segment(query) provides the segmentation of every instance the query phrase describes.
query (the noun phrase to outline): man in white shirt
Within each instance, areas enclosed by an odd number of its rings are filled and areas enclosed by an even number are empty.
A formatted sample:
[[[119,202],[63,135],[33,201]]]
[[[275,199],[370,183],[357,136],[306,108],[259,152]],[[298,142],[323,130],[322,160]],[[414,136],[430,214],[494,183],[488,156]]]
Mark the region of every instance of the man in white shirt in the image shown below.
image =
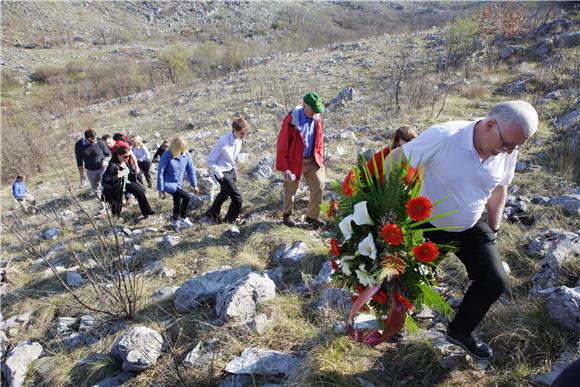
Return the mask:
[[[242,197],[236,185],[237,179],[235,164],[240,152],[243,139],[249,130],[247,122],[242,118],[238,118],[232,122],[232,131],[221,137],[212,149],[208,156],[208,166],[211,172],[220,184],[221,190],[215,199],[210,209],[204,214],[216,223],[220,223],[220,217],[221,205],[230,197],[231,201],[228,211],[224,219],[225,222],[232,223],[236,220],[241,210],[242,204]]]
[[[414,169],[421,165],[424,181],[421,194],[427,197],[434,203],[449,194],[449,197],[433,209],[433,216],[453,210],[459,211],[431,223],[438,227],[454,226],[459,228],[443,231],[425,232],[424,236],[434,242],[443,244],[456,243],[460,249],[455,253],[466,267],[471,283],[453,320],[449,325],[446,337],[451,342],[461,346],[474,358],[487,359],[492,355],[491,348],[484,342],[473,336],[472,332],[506,287],[506,277],[496,245],[496,234],[499,229],[507,194],[507,186],[513,180],[518,147],[523,145],[538,128],[538,115],[534,108],[526,101],[509,101],[494,106],[485,118],[474,121],[456,121],[432,126],[415,139],[392,152],[393,160],[397,160],[401,151],[403,162],[409,159]],[[487,208],[487,224],[482,218],[482,213]]]

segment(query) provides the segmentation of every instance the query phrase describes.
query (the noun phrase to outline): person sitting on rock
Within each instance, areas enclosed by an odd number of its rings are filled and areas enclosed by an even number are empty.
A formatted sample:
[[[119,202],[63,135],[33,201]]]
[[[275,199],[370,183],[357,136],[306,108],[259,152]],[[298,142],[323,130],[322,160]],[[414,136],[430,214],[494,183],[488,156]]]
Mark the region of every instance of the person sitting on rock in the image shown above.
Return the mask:
[[[19,204],[22,209],[26,212],[32,211],[33,214],[36,210],[36,201],[32,194],[28,190],[25,183],[26,176],[24,174],[18,173],[14,182],[12,186],[12,191],[14,198]]]
[[[284,201],[283,208],[283,224],[293,228],[295,224],[291,219],[294,203],[294,197],[298,188],[300,179],[303,175],[310,191],[306,221],[312,228],[317,229],[326,224],[318,218],[320,211],[325,181],[325,168],[323,162],[323,127],[320,113],[324,112],[324,107],[321,97],[312,91],[303,96],[303,104],[296,107],[287,114],[281,126],[277,141],[276,169],[282,172],[283,176]]]
[[[167,193],[172,194],[174,206],[173,208],[172,225],[175,231],[179,231],[183,228],[188,228],[194,226],[187,216],[187,210],[190,198],[188,193],[183,188],[183,183],[186,172],[191,186],[191,191],[198,194],[196,171],[190,155],[187,151],[187,144],[182,137],[177,137],[172,140],[168,150],[161,157],[159,161],[157,176],[157,187],[160,199],[165,199]]]
[[[155,212],[152,210],[145,194],[145,188],[139,184],[128,180],[129,170],[127,163],[130,157],[129,155],[130,149],[128,146],[117,146],[112,158],[104,173],[102,181],[104,198],[110,205],[113,216],[120,217],[123,201],[123,195],[125,192],[134,195],[137,199],[143,217],[146,218],[150,215],[154,215]]]
[[[231,201],[229,208],[224,221],[228,223],[234,223],[240,212],[242,205],[242,197],[236,185],[237,179],[236,168],[235,164],[241,149],[243,139],[249,130],[247,122],[242,118],[238,118],[232,122],[232,131],[222,136],[214,146],[208,157],[208,166],[211,172],[220,185],[221,189],[210,209],[204,214],[216,223],[219,223],[219,216],[223,202],[229,197]]]

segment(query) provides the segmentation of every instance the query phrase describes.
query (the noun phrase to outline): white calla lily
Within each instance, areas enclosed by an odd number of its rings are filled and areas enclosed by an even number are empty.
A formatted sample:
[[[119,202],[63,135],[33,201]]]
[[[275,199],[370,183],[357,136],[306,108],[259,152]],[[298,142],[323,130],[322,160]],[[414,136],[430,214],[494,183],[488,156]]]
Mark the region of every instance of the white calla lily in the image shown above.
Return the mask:
[[[353,220],[353,216],[352,215],[348,215],[339,223],[339,227],[346,241],[352,238],[352,235],[353,231],[351,221]]]
[[[366,265],[362,264],[359,266],[359,270],[355,270],[358,279],[360,284],[364,286],[371,286],[376,284],[376,283],[372,275],[368,275],[370,274],[365,270],[365,266]]]
[[[348,276],[350,276],[352,273],[349,267],[347,260],[345,260],[344,258],[338,262],[340,262],[341,269],[344,274]]]
[[[377,251],[372,234],[370,232],[367,237],[361,241],[358,245],[358,251],[359,251],[361,255],[367,256],[373,259],[376,259],[377,253]]]
[[[368,212],[367,201],[363,201],[354,205],[354,212],[352,216],[355,224],[360,225],[373,225],[374,223]]]

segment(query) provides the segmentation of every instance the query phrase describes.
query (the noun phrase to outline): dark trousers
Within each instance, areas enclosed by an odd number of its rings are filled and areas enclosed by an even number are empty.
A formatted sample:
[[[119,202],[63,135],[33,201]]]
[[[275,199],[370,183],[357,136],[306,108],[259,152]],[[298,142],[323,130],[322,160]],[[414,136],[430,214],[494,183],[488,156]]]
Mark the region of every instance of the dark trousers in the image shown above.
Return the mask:
[[[152,211],[149,203],[147,198],[145,194],[145,188],[141,185],[137,183],[133,182],[127,182],[125,188],[125,192],[134,195],[137,199],[142,215],[146,216],[150,215]],[[121,211],[122,207],[122,195],[114,195],[117,196],[113,200],[109,201],[111,208],[112,214],[115,216],[120,216]]]
[[[190,198],[188,193],[182,189],[178,187],[176,192],[172,193],[174,205],[173,210],[173,219],[176,220],[180,218],[185,218],[187,215],[187,211],[188,205]]]
[[[151,162],[147,160],[143,160],[145,161],[138,161],[138,165],[147,182],[148,187],[151,188],[152,184],[150,172]]]
[[[424,236],[434,242],[444,244],[453,243],[458,244],[459,250],[454,252],[465,266],[471,283],[459,307],[454,319],[449,325],[452,330],[460,334],[470,334],[483,318],[492,305],[499,297],[506,287],[506,274],[502,264],[496,244],[496,236],[481,218],[473,227],[461,232],[453,232],[439,231],[425,232]],[[434,226],[426,223],[425,228]]]
[[[236,173],[234,169],[223,173],[223,179],[218,179],[221,189],[207,213],[211,217],[214,219],[218,218],[220,213],[222,204],[229,198],[232,199],[224,221],[231,223],[236,220],[241,210],[242,204],[242,197],[236,185],[237,179]]]

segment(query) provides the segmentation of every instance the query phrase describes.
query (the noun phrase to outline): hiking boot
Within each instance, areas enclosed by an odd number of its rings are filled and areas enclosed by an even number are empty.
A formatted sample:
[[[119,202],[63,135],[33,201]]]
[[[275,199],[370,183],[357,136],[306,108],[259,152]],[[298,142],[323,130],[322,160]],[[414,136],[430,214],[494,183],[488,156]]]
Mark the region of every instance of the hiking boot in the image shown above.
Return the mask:
[[[307,223],[315,230],[323,227],[327,224],[325,222],[318,219],[317,219],[306,217],[306,223]]]
[[[488,344],[470,334],[467,335],[454,332],[451,328],[448,328],[447,332],[445,336],[448,341],[453,344],[457,345],[461,347],[471,356],[476,359],[483,360],[489,360],[493,353],[491,349]]]
[[[204,217],[208,218],[214,224],[221,224],[222,222],[221,218],[219,215],[215,216],[211,213],[208,211],[207,210],[204,214]]]
[[[180,220],[180,224],[181,228],[189,228],[193,227],[193,223],[190,220],[190,219],[186,217],[187,218],[181,218]]]
[[[294,227],[296,226],[295,222],[292,221],[290,217],[290,215],[283,215],[283,219],[282,223],[287,226],[290,227]]]

